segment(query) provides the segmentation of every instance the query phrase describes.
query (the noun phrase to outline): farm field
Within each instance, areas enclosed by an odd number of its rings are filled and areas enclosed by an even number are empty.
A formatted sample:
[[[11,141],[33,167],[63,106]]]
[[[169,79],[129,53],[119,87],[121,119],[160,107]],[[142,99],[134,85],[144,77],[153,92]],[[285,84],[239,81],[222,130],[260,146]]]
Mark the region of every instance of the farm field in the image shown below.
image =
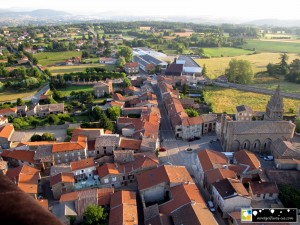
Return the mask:
[[[220,48],[203,48],[205,55],[212,57],[231,56],[236,56],[249,54],[253,53],[253,51],[242,49],[236,48],[222,47]]]
[[[68,51],[64,52],[48,52],[38,53],[34,56],[38,59],[40,65],[41,64],[43,66],[47,66],[55,64],[60,62],[64,62],[64,61],[73,57],[81,56],[82,53],[80,52],[71,51]]]
[[[260,54],[246,55],[239,56],[233,57],[222,57],[218,58],[202,59],[195,59],[196,62],[201,66],[206,65],[207,70],[207,74],[209,78],[213,79],[219,76],[224,74],[225,70],[228,66],[229,61],[234,58],[239,59],[243,59],[247,60],[251,62],[253,66],[254,73],[263,72],[261,71],[266,71],[266,67],[268,63],[278,63],[279,61],[280,53],[258,53]],[[289,58],[289,63],[295,59],[300,57],[299,55],[295,54],[288,54]]]
[[[81,64],[83,65],[66,66],[57,66],[49,67],[47,68],[51,71],[52,75],[54,75],[66,73],[77,72],[81,72],[85,70],[86,68],[97,67],[104,67],[109,70],[115,69],[114,68],[114,66],[99,64]]]
[[[15,100],[19,98],[22,98],[20,99],[34,95],[39,88],[36,89],[34,89],[28,92],[19,93],[17,92],[7,90],[7,91],[0,92],[0,102],[7,102]]]
[[[65,96],[70,96],[70,95],[72,91],[77,92],[83,91],[85,92],[89,92],[93,91],[93,86],[91,85],[82,85],[78,86],[69,86],[66,88],[57,90],[59,91]]]
[[[270,96],[268,95],[261,94],[236,90],[217,87],[209,87],[204,92],[204,98],[206,102],[211,104],[212,111],[216,113],[221,113],[225,112],[231,114],[235,114],[235,107],[243,104],[251,107],[255,111],[265,111],[267,102],[270,100]],[[284,98],[284,104],[285,114],[288,115],[288,110],[293,109],[296,113],[300,104],[300,100],[296,100],[292,99]]]
[[[278,84],[280,85],[280,87],[281,91],[289,93],[299,93],[300,95],[300,84],[288,82],[283,79],[284,78],[278,79],[276,79],[272,77],[265,77],[261,78],[258,78],[254,79],[254,83],[250,85],[255,87],[273,90],[275,90]]]
[[[283,52],[290,53],[299,53],[300,51],[300,44],[296,42],[290,42],[278,40],[274,41],[258,40],[246,40],[247,44],[244,44],[242,47],[245,49],[255,49],[255,51],[260,52],[275,52],[279,53]]]

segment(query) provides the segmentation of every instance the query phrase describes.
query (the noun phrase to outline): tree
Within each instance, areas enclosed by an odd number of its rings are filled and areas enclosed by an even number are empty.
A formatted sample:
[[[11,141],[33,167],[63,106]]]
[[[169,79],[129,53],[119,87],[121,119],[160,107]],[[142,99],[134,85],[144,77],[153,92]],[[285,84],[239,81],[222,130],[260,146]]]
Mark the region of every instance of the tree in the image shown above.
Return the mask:
[[[248,84],[253,80],[254,76],[252,65],[249,61],[245,60],[241,60],[233,59],[229,62],[229,67],[225,70],[225,74],[230,82],[244,84]]]
[[[17,106],[21,106],[25,105],[24,101],[20,98],[18,98],[16,102]]]
[[[185,96],[187,94],[188,88],[187,84],[185,82],[182,86],[182,92]]]
[[[42,136],[37,134],[34,134],[31,138],[31,142],[35,142],[42,141]]]
[[[95,205],[89,205],[86,209],[84,213],[84,224],[91,225],[96,225],[107,224],[108,216],[108,215],[105,211],[103,207]]]
[[[299,59],[295,59],[290,65],[290,69],[289,73],[285,76],[285,79],[291,82],[300,83],[300,61]]]
[[[47,133],[43,133],[41,139],[43,141],[56,141],[56,139],[54,135],[52,133],[46,132]]]
[[[117,67],[118,67],[122,68],[126,63],[126,61],[124,57],[122,56],[121,55],[117,61]]]
[[[289,72],[289,67],[287,62],[288,60],[288,56],[285,52],[284,54],[281,54],[280,59],[281,60],[280,63],[280,71],[282,75],[287,75]]]
[[[123,80],[123,85],[124,87],[128,87],[132,85],[130,79],[129,80],[126,76]]]
[[[60,120],[57,115],[52,114],[48,116],[48,122],[51,124],[57,124],[61,121]]]
[[[113,107],[107,109],[108,111],[108,115],[110,120],[115,121],[120,117],[121,113],[121,108],[117,106],[113,106]]]
[[[100,120],[101,116],[102,118],[104,113],[103,110],[98,106],[97,106],[93,109],[92,114],[95,120]]]
[[[132,61],[133,53],[131,48],[126,46],[124,47],[123,47],[119,53],[119,55],[124,57],[126,62],[130,62]]]
[[[89,53],[87,51],[83,51],[82,54],[82,58],[89,58]]]
[[[207,71],[206,66],[204,63],[202,70],[202,75],[205,76],[207,75]]]
[[[199,114],[195,109],[189,108],[191,109],[185,109],[185,111],[188,115],[190,117],[195,117],[199,116]]]
[[[296,132],[299,133],[300,133],[300,118],[297,118],[295,122],[296,126]]]
[[[285,207],[288,208],[300,208],[300,189],[298,188],[293,187],[292,185],[282,184],[280,185],[279,186],[279,198],[282,202]]]
[[[35,66],[36,65],[38,64],[38,59],[35,57],[33,57],[32,62]]]

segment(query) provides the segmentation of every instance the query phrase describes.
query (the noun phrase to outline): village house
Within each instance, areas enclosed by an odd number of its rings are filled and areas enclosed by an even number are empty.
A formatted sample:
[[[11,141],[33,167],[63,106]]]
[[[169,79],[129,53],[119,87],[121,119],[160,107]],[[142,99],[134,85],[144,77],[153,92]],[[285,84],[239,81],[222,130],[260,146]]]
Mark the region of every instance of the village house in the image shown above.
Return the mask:
[[[56,103],[58,104],[54,104],[40,105],[38,104],[33,107],[33,108],[28,110],[26,113],[27,116],[31,116],[35,115],[39,117],[43,117],[48,115],[51,114],[57,114],[64,113],[64,103]]]
[[[17,108],[3,108],[5,109],[0,109],[0,115],[4,116],[2,117],[7,117],[9,116],[14,117],[14,118],[18,116],[17,113]]]
[[[59,173],[55,175],[50,177],[50,184],[53,195],[55,199],[60,199],[61,195],[66,193],[73,192],[74,190],[74,181],[75,183],[74,174],[72,173],[67,173],[63,172],[65,173]]]
[[[75,180],[75,182],[80,182],[78,181],[89,179],[87,178],[92,178],[96,169],[96,165],[94,161],[94,158],[86,158],[88,159],[77,160],[79,161],[74,161],[70,163],[71,169],[72,173],[73,172]]]
[[[5,117],[0,115],[0,126],[8,123],[8,118]]]
[[[127,63],[124,65],[124,69],[127,74],[134,74],[139,73],[139,64],[136,62],[130,62],[132,63]]]
[[[274,158],[275,159],[300,159],[300,144],[296,142],[294,143],[293,143],[280,138],[272,142],[270,146],[271,154]]]
[[[235,117],[237,121],[241,121],[246,120],[251,121],[253,116],[254,116],[254,114],[251,108],[247,106],[243,105],[241,105],[236,107],[236,112]]]
[[[241,150],[236,152],[233,154],[233,163],[239,165],[246,166],[245,170],[240,174],[238,176],[241,182],[244,183],[245,183],[253,179],[258,179],[261,166],[260,162],[256,155],[253,153],[249,151],[245,150]]]
[[[112,58],[100,57],[99,59],[99,63],[102,64],[107,64],[112,65],[116,64],[117,60],[117,59]]]
[[[126,163],[134,161],[134,150],[115,150],[113,154],[114,162],[117,163]]]
[[[122,190],[123,191],[115,192],[111,197],[110,206],[109,225],[137,225],[138,223],[138,216],[137,207],[136,194],[135,192]]]
[[[113,155],[113,151],[116,150],[119,144],[119,142],[120,138],[118,134],[104,134],[97,137],[95,144],[96,158],[103,157],[101,156],[108,155]]]
[[[204,177],[205,179],[204,173],[211,170],[219,168],[225,168],[225,167],[228,163],[228,159],[223,153],[214,151],[212,150],[204,149],[206,150],[199,151],[197,155],[196,160],[197,171],[199,171],[199,180],[201,185],[204,186]]]
[[[6,150],[8,151],[4,153],[6,154],[2,154],[2,157],[5,157],[8,161],[10,165],[15,166],[21,166],[25,164],[29,166],[33,166],[34,168],[34,157],[35,153],[34,151],[24,150],[14,150],[10,151]]]
[[[1,127],[0,128],[0,146],[4,149],[10,148],[11,144],[11,141],[10,140],[15,130],[14,129],[13,125],[9,124],[6,124]]]
[[[98,167],[97,170],[99,177],[101,185],[112,187],[120,187],[129,185],[136,182],[136,176],[141,173],[150,169],[156,168],[158,166],[158,162],[157,158],[153,155],[144,155],[136,155],[134,161],[119,163],[106,163],[103,165]]]
[[[279,190],[275,182],[261,182],[255,181],[249,183],[249,192],[253,201],[254,199],[255,201],[260,200],[274,200],[278,199],[279,191]]]
[[[275,161],[275,166],[277,169],[284,170],[300,170],[300,160],[298,159],[277,159],[273,160]]]
[[[106,83],[101,81],[99,82],[98,82],[93,86],[94,94],[97,98],[102,97],[106,95],[112,94],[113,90],[112,82],[110,81]]]
[[[27,105],[22,105],[24,106],[17,106],[17,114],[21,116],[25,116],[28,109]]]
[[[125,138],[121,137],[120,140],[119,144],[118,149],[125,150],[134,150],[136,152],[140,150],[141,145],[142,141],[140,140]]]
[[[203,121],[202,133],[205,134],[213,132],[215,132],[216,128],[217,114],[212,114],[212,113],[210,114],[202,114],[201,117]]]
[[[37,198],[39,193],[41,193],[40,181],[41,177],[40,175],[40,171],[32,167],[25,165],[21,165],[23,166],[15,167],[17,168],[8,169],[6,176],[10,178],[21,190],[35,198]]]
[[[228,214],[234,211],[240,210],[242,208],[249,208],[251,204],[251,199],[249,194],[243,185],[239,180],[228,178],[219,181],[212,184],[212,199],[218,211],[219,209],[223,218],[228,218]]]
[[[54,157],[54,160],[55,164],[66,163],[79,160],[84,159],[87,157],[87,138],[84,136],[78,136],[78,138],[77,142],[68,142],[54,143],[52,149],[52,153]]]

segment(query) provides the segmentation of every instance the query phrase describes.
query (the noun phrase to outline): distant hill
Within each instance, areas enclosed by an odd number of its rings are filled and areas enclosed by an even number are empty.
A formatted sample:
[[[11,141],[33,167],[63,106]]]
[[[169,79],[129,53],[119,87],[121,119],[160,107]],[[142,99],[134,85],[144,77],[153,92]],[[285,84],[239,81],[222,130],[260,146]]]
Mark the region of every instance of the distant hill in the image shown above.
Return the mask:
[[[266,26],[283,27],[300,27],[300,20],[287,20],[269,19],[263,19],[259,20],[256,20],[245,23],[246,24],[250,24],[258,26]]]
[[[62,11],[53,10],[49,9],[37,9],[39,10],[30,11],[26,11],[16,12],[5,10],[0,10],[0,17],[14,17],[14,18],[27,16],[35,18],[48,18],[61,16],[65,16],[70,15],[69,13]]]

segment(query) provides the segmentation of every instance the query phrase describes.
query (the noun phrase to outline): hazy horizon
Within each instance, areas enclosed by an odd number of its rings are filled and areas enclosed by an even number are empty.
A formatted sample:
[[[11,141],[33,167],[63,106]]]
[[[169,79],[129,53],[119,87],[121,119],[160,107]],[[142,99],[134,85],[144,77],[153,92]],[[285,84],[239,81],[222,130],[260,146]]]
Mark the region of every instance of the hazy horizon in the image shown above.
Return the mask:
[[[26,2],[26,6],[24,6],[24,1],[18,0],[14,0],[1,3],[0,9],[19,11],[42,9],[50,9],[59,10],[75,14],[89,14],[94,15],[100,13],[106,13],[110,12],[115,15],[142,16],[149,16],[172,17],[176,16],[181,17],[203,17],[224,18],[242,20],[273,19],[287,20],[294,19],[300,19],[300,15],[298,11],[300,4],[297,0],[286,0],[284,3],[267,0],[262,1],[258,0],[247,1],[233,0],[224,1],[214,0],[204,2],[200,2],[196,0],[187,0],[183,2],[177,2],[153,0],[150,2],[142,2],[137,0],[123,1],[118,0],[102,1],[87,0],[83,1],[75,0],[67,0],[63,1],[59,0],[46,1],[28,0]]]

